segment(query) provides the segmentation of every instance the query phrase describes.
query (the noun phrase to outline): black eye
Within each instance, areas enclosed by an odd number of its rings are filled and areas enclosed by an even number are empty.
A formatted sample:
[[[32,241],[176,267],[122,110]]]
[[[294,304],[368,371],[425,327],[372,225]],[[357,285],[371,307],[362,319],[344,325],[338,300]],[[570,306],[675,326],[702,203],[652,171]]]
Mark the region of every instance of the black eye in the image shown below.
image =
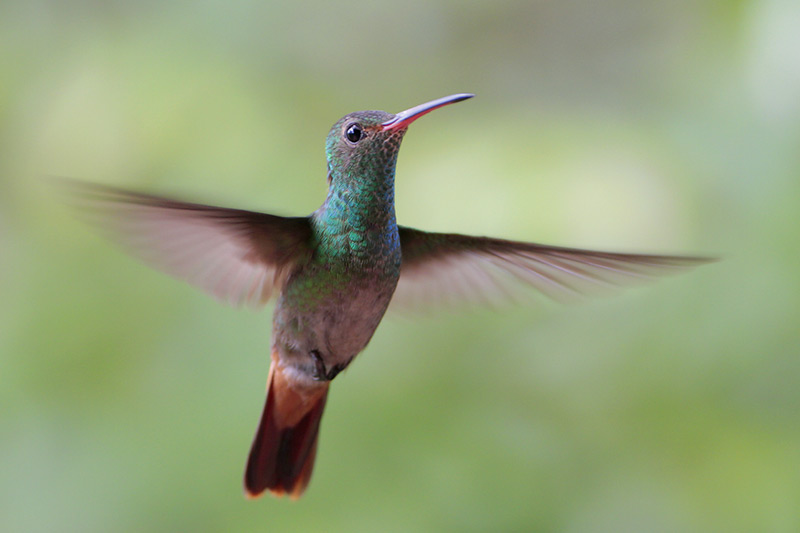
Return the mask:
[[[356,123],[352,123],[354,124],[349,125],[346,130],[345,135],[348,141],[352,143],[357,143],[362,137],[362,129],[360,125]]]

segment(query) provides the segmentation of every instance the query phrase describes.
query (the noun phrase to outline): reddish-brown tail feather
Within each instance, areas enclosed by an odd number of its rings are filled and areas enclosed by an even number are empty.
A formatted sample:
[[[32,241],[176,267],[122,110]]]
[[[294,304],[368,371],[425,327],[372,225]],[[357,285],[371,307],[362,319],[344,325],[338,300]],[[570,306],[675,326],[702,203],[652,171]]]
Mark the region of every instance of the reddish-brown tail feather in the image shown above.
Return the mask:
[[[327,396],[328,382],[316,384],[312,387],[291,381],[273,359],[268,380],[266,404],[250,452],[245,472],[244,485],[247,497],[256,498],[266,489],[276,496],[288,495],[293,498],[300,498],[311,477],[316,452],[318,431]]]

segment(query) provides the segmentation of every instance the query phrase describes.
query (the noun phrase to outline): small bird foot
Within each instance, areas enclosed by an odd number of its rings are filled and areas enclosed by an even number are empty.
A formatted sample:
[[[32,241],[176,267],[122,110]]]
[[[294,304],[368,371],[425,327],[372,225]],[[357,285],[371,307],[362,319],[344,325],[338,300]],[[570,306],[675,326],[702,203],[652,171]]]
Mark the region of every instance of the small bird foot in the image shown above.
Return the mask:
[[[324,361],[319,351],[317,350],[312,350],[310,354],[315,364],[315,370],[313,378],[318,381],[332,381],[345,367],[345,365],[335,365],[329,370],[327,369]]]

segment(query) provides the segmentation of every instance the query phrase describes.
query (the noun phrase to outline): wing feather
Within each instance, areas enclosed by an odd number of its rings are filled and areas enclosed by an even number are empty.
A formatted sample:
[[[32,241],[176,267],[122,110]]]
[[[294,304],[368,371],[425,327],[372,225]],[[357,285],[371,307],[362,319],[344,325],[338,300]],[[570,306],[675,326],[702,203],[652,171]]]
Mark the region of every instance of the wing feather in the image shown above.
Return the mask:
[[[393,306],[419,306],[444,301],[449,303],[495,301],[502,299],[520,299],[530,288],[558,301],[575,301],[594,294],[608,292],[617,287],[649,281],[659,276],[679,272],[715,259],[700,257],[616,253],[559,247],[532,243],[463,235],[425,232],[400,226],[400,238],[403,257],[401,275],[393,301]]]
[[[267,301],[275,288],[279,287],[290,266],[310,255],[311,226],[306,217],[289,218],[254,212],[186,202],[128,191],[112,187],[70,180],[59,180],[73,205],[79,208],[79,215],[112,240],[118,242],[130,253],[151,266],[198,287],[228,304],[258,306]]]

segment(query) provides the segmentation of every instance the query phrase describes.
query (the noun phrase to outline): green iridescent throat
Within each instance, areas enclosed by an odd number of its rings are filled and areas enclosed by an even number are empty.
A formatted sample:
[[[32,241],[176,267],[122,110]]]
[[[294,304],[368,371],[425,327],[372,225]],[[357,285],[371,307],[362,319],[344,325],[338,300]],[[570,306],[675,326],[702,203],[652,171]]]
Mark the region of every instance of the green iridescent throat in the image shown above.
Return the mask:
[[[399,247],[394,205],[394,177],[398,151],[404,131],[400,131],[389,137],[366,138],[362,146],[344,145],[337,133],[348,118],[336,124],[328,138],[329,190],[325,202],[312,216],[312,221],[318,240],[318,252],[328,259],[350,257],[357,260],[371,258],[379,263],[381,257],[389,254]]]

